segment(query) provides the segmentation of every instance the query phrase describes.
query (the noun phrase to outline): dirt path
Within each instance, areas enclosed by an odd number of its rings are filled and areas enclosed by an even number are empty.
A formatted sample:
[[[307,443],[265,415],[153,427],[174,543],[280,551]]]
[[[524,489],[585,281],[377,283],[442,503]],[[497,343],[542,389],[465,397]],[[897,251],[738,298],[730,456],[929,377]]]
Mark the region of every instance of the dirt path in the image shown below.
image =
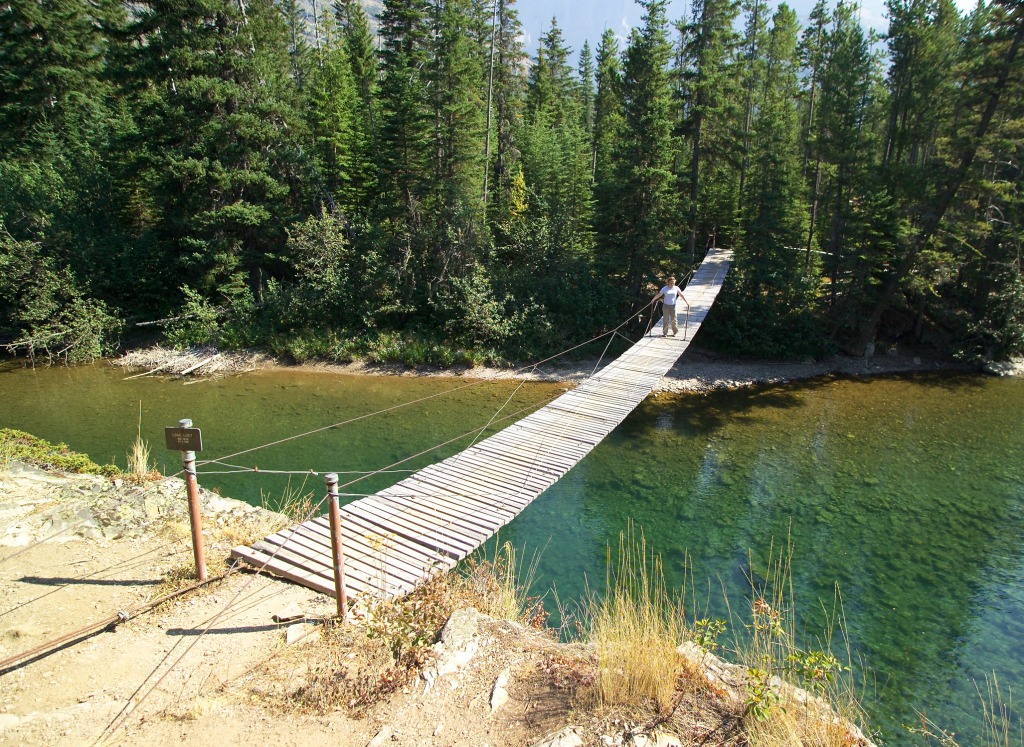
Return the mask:
[[[549,636],[491,620],[478,623],[473,662],[436,678],[431,688],[420,678],[355,717],[341,707],[327,707],[312,715],[295,706],[295,696],[317,664],[300,643],[287,645],[289,628],[304,622],[277,623],[274,616],[291,608],[314,620],[334,615],[334,600],[298,586],[255,574],[236,572],[200,591],[193,592],[117,626],[0,670],[0,745],[182,744],[366,745],[384,731],[388,744],[523,745],[566,721],[570,702],[531,677],[554,645]],[[163,485],[147,490],[142,498],[127,485],[112,490],[107,479],[82,476],[59,477],[21,466],[0,480],[0,660],[31,650],[91,623],[140,606],[172,590],[165,579],[187,575],[192,565],[191,545],[177,527],[177,512],[154,502]],[[242,530],[225,531],[225,516],[258,518],[249,506],[205,495],[211,576],[224,572],[226,552]],[[497,676],[509,669],[509,704],[490,718],[490,696]],[[142,530],[137,507],[149,501],[151,519]],[[319,639],[319,626],[301,630]]]

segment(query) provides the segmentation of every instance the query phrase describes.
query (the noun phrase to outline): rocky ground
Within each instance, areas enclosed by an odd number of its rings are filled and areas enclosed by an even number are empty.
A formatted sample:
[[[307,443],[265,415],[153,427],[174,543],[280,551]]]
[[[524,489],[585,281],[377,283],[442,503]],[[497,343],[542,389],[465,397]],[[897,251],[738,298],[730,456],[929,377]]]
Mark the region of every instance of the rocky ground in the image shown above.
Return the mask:
[[[665,714],[597,707],[591,694],[596,671],[593,651],[584,646],[558,644],[549,633],[459,607],[444,579],[405,607],[387,610],[357,602],[346,626],[333,626],[334,600],[298,586],[249,572],[232,572],[200,589],[188,590],[194,583],[183,482],[162,477],[144,484],[95,476],[61,476],[10,461],[0,476],[0,745],[162,744],[403,745],[575,746],[580,745],[743,745],[744,673],[689,644],[679,651],[691,676],[679,687],[675,709]],[[228,549],[280,528],[286,518],[204,491],[201,497],[210,577],[226,573]],[[437,643],[420,648],[414,659],[397,668],[391,654],[407,627],[438,605],[456,606]],[[772,685],[793,704],[788,712],[820,729],[840,723],[814,698],[777,681]],[[869,745],[862,735],[842,724],[844,745]]]
[[[894,348],[884,354],[861,357],[836,355],[820,360],[789,361],[781,360],[752,360],[729,357],[698,348],[690,348],[660,382],[654,391],[675,393],[702,392],[761,384],[774,384],[829,375],[856,376],[948,370],[977,371],[978,365],[961,363],[920,353]],[[356,362],[348,364],[307,364],[303,367],[349,374],[409,376],[452,376],[486,380],[507,378],[574,383],[582,382],[603,364],[598,360],[567,361],[556,360],[537,368],[484,366],[446,369]],[[130,353],[113,362],[118,365],[140,370],[140,375],[220,375],[283,365],[268,358],[246,353],[220,353],[205,349],[184,352],[156,347]],[[986,364],[980,369],[995,376],[1024,375],[1024,358]],[[221,364],[216,368],[192,368],[195,361],[214,360]]]

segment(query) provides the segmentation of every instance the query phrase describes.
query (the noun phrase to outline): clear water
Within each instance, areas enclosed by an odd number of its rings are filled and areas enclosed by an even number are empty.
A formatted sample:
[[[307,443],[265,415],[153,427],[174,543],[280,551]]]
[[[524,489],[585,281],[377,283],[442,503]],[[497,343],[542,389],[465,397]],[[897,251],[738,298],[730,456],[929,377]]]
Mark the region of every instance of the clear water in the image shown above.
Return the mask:
[[[603,585],[607,552],[630,521],[643,530],[649,546],[662,554],[671,584],[682,584],[688,572],[711,614],[726,615],[723,592],[735,609],[748,597],[747,574],[762,570],[771,548],[793,541],[793,578],[801,629],[810,640],[821,632],[838,583],[854,657],[870,671],[866,707],[887,744],[918,744],[901,726],[918,723],[921,710],[965,745],[976,743],[981,709],[974,683],[995,672],[1003,688],[1024,693],[1024,381],[971,376],[917,376],[855,380],[825,380],[703,396],[650,398],[586,459],[504,530],[500,539],[540,554],[538,587],[555,586],[562,601],[581,595],[586,578]],[[207,459],[463,385],[453,380],[358,377],[291,371],[262,372],[216,382],[186,383],[145,378],[122,382],[123,372],[103,365],[73,369],[0,370],[0,426],[17,427],[87,452],[98,460],[123,462],[143,403],[143,433],[168,472],[179,468],[178,456],[163,450],[162,427],[189,416],[202,431]],[[264,470],[364,470],[378,468],[485,423],[514,393],[508,412],[558,394],[557,386],[504,382],[471,387],[385,416],[302,438],[227,461]],[[249,501],[280,494],[286,476],[203,475],[203,484]],[[350,492],[367,492],[401,478],[396,473],[352,486]],[[322,492],[321,477],[307,476],[306,488]]]

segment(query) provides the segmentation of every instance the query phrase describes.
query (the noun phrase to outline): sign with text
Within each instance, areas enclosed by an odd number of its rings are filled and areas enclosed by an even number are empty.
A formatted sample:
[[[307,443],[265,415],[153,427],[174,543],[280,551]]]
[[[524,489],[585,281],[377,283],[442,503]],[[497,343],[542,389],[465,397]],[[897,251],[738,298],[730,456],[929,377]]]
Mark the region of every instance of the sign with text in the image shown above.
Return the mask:
[[[166,446],[169,450],[188,451],[194,451],[198,452],[202,450],[201,432],[199,428],[165,427],[165,438]]]

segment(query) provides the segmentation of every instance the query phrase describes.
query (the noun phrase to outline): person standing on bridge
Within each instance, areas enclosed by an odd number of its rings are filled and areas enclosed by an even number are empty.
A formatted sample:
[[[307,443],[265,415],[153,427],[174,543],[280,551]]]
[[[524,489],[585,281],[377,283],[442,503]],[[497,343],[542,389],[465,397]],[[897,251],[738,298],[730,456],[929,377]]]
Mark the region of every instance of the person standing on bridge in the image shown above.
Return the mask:
[[[666,280],[666,284],[653,299],[652,303],[661,299],[663,303],[663,326],[662,337],[667,336],[671,326],[671,335],[675,336],[678,331],[676,308],[677,299],[682,298],[682,289],[676,285],[676,278],[670,275]]]

